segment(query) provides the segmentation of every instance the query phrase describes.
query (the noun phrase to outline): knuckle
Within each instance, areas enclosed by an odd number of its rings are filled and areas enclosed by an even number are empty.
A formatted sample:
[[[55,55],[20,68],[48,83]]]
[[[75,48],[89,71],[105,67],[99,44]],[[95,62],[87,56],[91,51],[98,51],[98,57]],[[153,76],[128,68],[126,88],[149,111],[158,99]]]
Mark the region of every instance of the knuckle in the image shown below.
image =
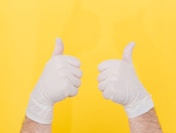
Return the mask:
[[[70,95],[68,95],[72,97],[77,95],[78,93],[78,89],[74,88],[70,90]]]

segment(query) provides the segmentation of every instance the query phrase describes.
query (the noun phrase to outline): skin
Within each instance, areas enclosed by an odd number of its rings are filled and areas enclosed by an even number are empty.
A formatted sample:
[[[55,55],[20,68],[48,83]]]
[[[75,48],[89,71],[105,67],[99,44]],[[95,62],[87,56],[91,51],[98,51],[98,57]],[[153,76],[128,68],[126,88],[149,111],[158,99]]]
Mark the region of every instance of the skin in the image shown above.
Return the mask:
[[[25,119],[20,133],[51,133],[52,132],[51,128],[51,124],[41,124],[31,120],[32,119],[30,119],[26,117],[25,118]]]
[[[129,120],[130,128],[131,133],[163,133],[159,123],[154,109],[151,109],[151,110],[144,114],[140,116],[134,118],[130,118]]]
[[[134,118],[130,118],[129,120],[130,128],[131,133],[163,133],[159,123],[154,109],[151,109],[151,110],[144,114],[140,116]],[[51,128],[51,124],[40,124],[33,121],[26,117],[22,128],[21,131],[21,133],[50,133],[52,132]]]
[[[162,131],[159,123],[154,109],[152,109],[146,113],[134,118],[129,118],[129,122],[130,128],[131,133],[162,133]],[[32,120],[27,117],[26,116],[20,133],[50,133],[52,132],[51,128],[51,124],[41,124],[36,122]],[[55,54],[61,53],[63,52],[63,48],[62,47],[58,47],[58,50],[55,51]],[[130,51],[129,53],[127,49],[127,58],[129,56],[131,59],[131,53]],[[126,55],[125,53],[125,57],[126,59]],[[132,51],[131,48],[130,50]]]

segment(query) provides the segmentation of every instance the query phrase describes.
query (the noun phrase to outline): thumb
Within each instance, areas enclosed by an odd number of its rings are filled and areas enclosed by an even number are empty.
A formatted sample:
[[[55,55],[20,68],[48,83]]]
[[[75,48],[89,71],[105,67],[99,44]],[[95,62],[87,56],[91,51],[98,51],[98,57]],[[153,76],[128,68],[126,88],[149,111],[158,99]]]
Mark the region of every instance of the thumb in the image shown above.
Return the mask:
[[[56,44],[54,49],[53,56],[62,55],[64,51],[64,46],[62,40],[59,38],[56,39]]]
[[[132,42],[128,44],[124,50],[123,56],[123,60],[130,61],[132,60],[132,55],[133,49],[135,45],[135,44],[136,43]]]

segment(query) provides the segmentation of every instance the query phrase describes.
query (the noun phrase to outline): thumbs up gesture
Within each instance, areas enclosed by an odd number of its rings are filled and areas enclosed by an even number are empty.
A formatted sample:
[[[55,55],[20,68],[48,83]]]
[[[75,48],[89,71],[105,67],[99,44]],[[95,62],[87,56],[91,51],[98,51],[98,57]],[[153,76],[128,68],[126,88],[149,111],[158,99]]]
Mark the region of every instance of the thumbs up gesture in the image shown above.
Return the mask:
[[[82,73],[80,69],[80,61],[74,57],[70,56],[63,55],[64,46],[63,45],[61,40],[57,38],[55,48],[53,54],[51,58],[46,65],[42,74],[39,80],[31,94],[26,114],[26,116],[34,121],[35,121],[42,124],[48,124],[52,122],[53,109],[53,105],[57,102],[62,100],[67,97],[71,97],[76,95],[78,91],[78,89],[81,83],[80,79],[82,75]]]
[[[116,103],[123,105],[128,116],[130,118],[136,117],[145,113],[149,111],[154,106],[150,95],[143,86],[141,82],[139,80],[135,72],[132,62],[132,52],[135,45],[134,43],[130,43],[125,49],[123,55],[123,59],[121,60],[109,60],[102,63],[98,66],[99,72],[100,70],[100,75],[98,76],[99,88],[103,93],[104,98],[114,101]]]

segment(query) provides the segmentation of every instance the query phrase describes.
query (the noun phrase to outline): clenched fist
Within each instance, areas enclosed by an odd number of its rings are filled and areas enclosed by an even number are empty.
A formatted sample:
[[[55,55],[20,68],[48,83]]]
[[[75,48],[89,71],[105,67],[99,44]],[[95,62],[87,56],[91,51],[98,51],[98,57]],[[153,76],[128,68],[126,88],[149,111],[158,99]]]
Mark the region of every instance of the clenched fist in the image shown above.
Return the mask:
[[[134,47],[134,43],[130,43],[125,49],[124,51],[123,58],[122,60],[109,60],[102,63],[98,66],[98,68],[100,72],[100,74],[98,78],[99,85],[99,89],[103,92],[103,96],[107,99],[109,99],[115,102],[124,106],[127,114],[129,118],[137,117],[138,116],[147,112],[148,111],[154,106],[150,95],[139,80],[134,69],[132,61],[132,52]]]
[[[80,79],[82,75],[82,73],[80,69],[80,61],[74,57],[70,56],[63,55],[63,51],[64,47],[61,40],[57,38],[55,49],[53,53],[53,55],[46,65],[42,74],[39,80],[31,94],[26,114],[29,118],[36,122],[44,124],[48,124],[52,122],[53,109],[53,105],[57,102],[62,100],[67,97],[74,96],[78,93],[78,89],[81,83]]]

